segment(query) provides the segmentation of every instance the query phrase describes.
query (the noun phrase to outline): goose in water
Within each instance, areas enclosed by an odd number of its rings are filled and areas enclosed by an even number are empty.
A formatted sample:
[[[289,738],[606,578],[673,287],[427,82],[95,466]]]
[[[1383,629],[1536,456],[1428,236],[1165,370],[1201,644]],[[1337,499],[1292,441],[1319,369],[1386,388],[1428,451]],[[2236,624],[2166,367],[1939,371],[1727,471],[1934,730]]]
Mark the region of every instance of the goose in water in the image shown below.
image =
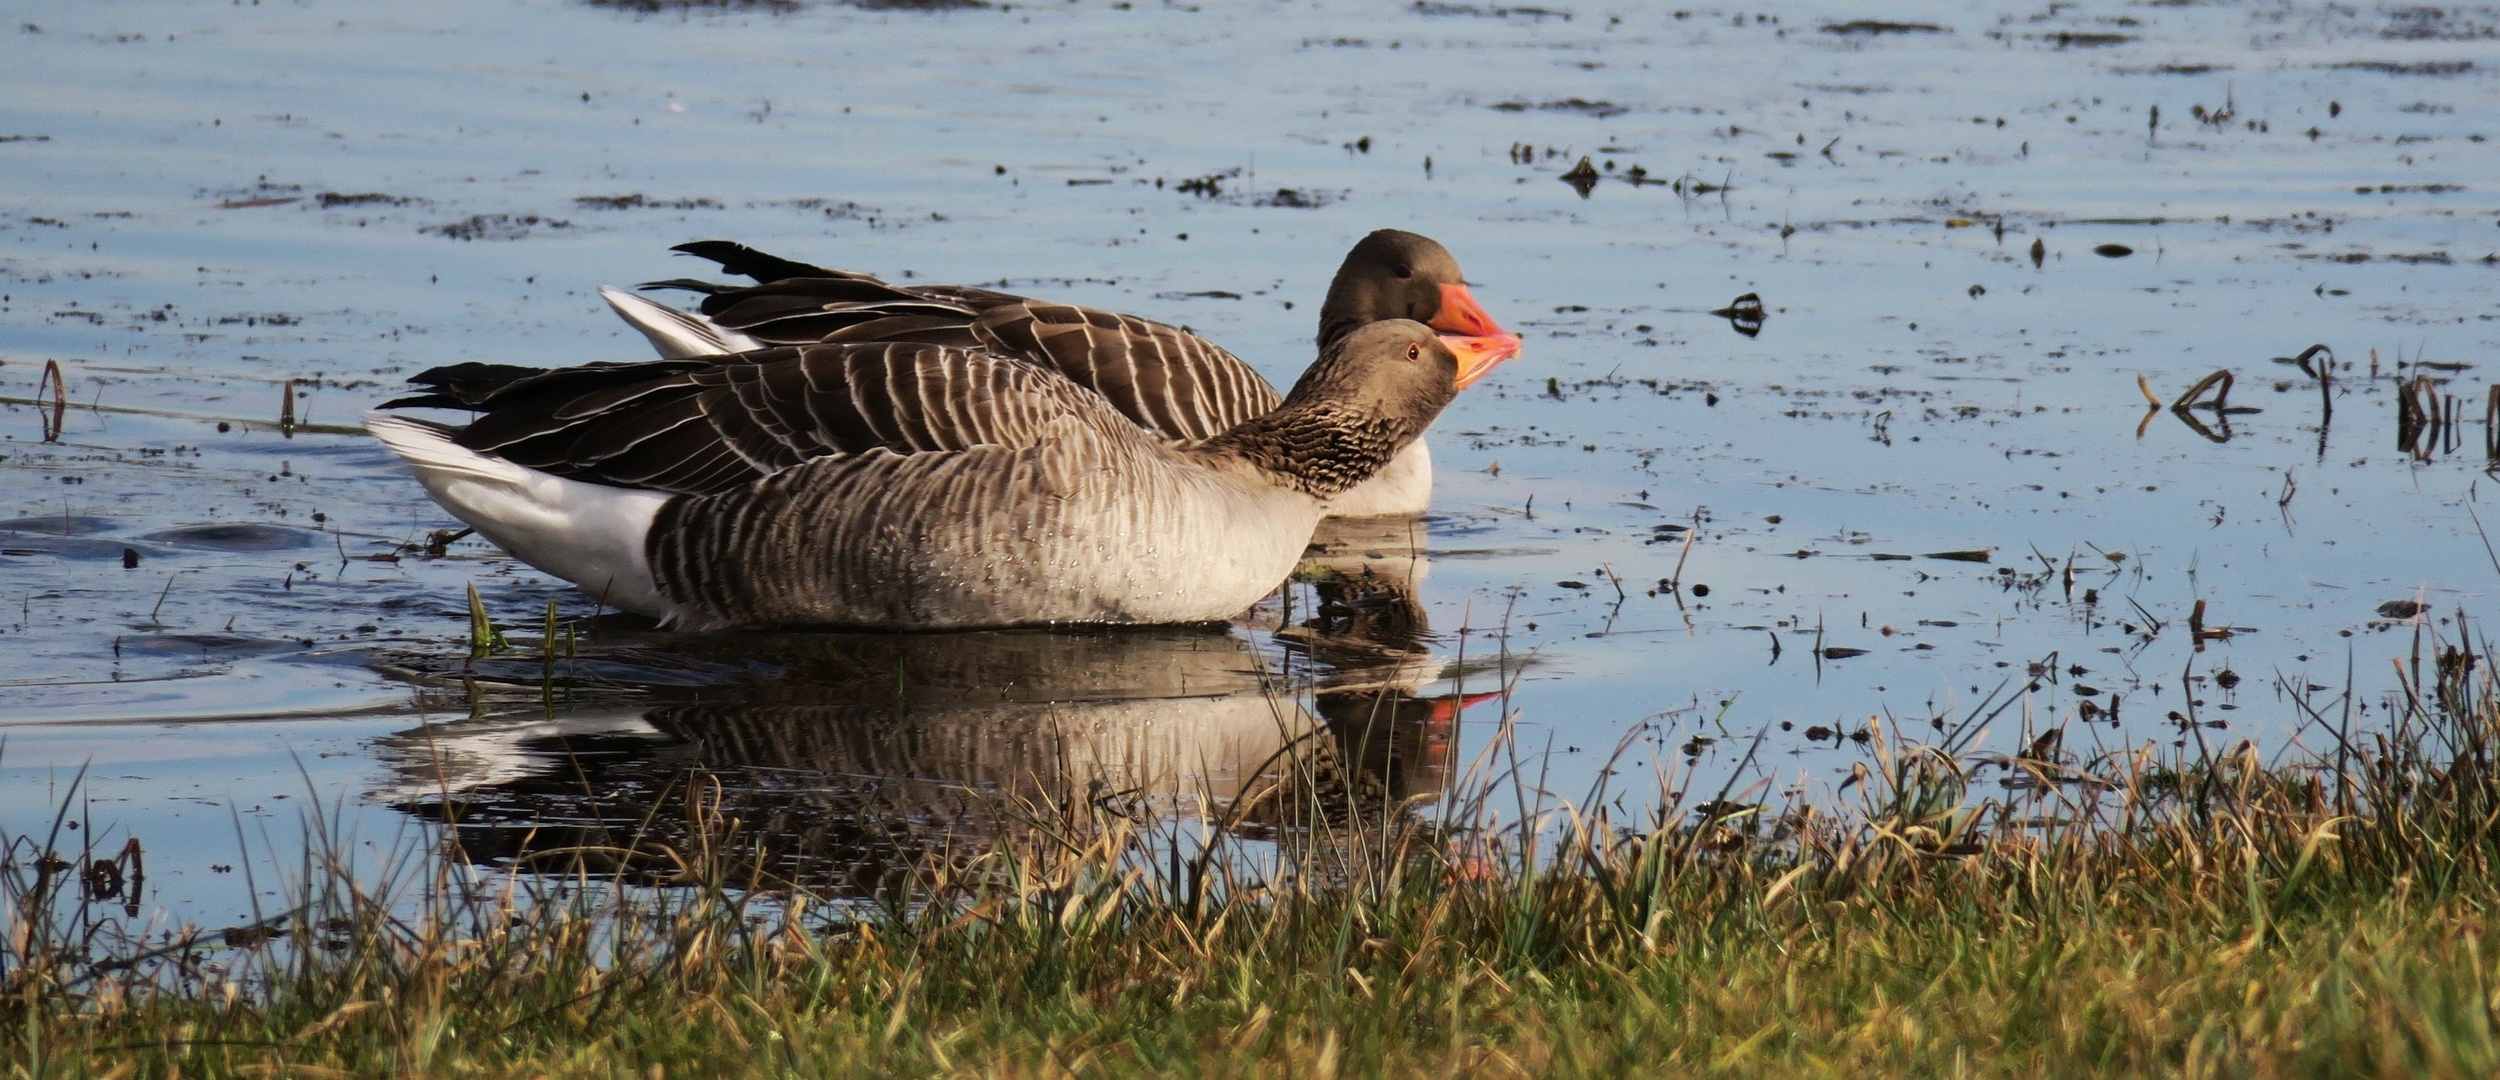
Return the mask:
[[[1233,354],[1187,331],[1140,318],[965,286],[896,286],[867,275],[790,261],[725,241],[700,241],[672,249],[719,263],[722,271],[758,282],[744,287],[687,279],[649,283],[645,289],[684,289],[704,294],[698,313],[681,311],[619,289],[603,286],[601,294],[618,314],[646,336],[663,357],[682,358],[748,351],[779,345],[884,341],[976,348],[1039,363],[1104,396],[1123,416],[1166,438],[1204,440],[1277,406],[1282,396]],[[1443,245],[1415,233],[1380,229],[1357,243],[1342,262],[1321,308],[1317,336],[1322,349],[1358,326],[1387,319],[1412,319],[1450,336],[1486,339],[1479,356],[1515,356],[1519,346],[1472,298],[1456,261]],[[1327,511],[1339,517],[1421,513],[1428,506],[1433,472],[1428,446],[1419,438],[1372,479],[1332,499]]]
[[[1202,439],[1171,439],[1128,418],[1103,395],[1032,362],[981,350],[903,342],[812,344],[731,355],[539,371],[473,363],[432,370],[411,380],[428,391],[382,406],[469,409],[481,414],[463,428],[376,411],[367,426],[412,467],[435,501],[514,555],[616,606],[689,631],[748,625],[817,625],[916,630],[1068,623],[1169,623],[1226,620],[1253,604],[1291,572],[1331,500],[1371,477],[1423,432],[1455,393],[1516,348],[1485,337],[1441,337],[1418,321],[1390,320],[1362,325],[1333,341],[1280,404]],[[1033,326],[1090,326],[1085,312],[1043,307],[1030,315]]]

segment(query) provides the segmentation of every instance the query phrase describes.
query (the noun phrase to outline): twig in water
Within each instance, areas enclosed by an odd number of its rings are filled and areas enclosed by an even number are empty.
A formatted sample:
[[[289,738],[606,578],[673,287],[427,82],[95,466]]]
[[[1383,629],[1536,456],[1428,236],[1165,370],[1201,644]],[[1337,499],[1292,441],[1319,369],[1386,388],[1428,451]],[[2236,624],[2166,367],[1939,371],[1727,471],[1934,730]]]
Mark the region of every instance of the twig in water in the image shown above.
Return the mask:
[[[1815,639],[1815,643],[1810,652],[1814,659],[1816,676],[1818,683],[1821,677],[1824,654],[1824,645],[1825,629],[1823,615],[1819,610]]]
[[[2227,368],[2209,374],[2194,384],[2172,404],[2171,409],[2179,411],[2200,407],[2209,408],[2219,412],[2227,408],[2227,397],[2235,382],[2235,377]],[[2200,403],[2198,399],[2209,387],[2216,390],[2210,403]]]
[[[2333,404],[2333,371],[2335,363],[2331,348],[2321,343],[2311,345],[2295,357],[2275,357],[2275,362],[2295,365],[2305,373],[2318,380],[2321,397],[2321,417],[2319,425],[2319,461],[2324,461],[2332,418]]]
[[[447,554],[448,546],[453,543],[472,534],[474,528],[463,528],[459,530],[434,530],[428,537],[423,550],[426,557],[441,557]]]
[[[2155,617],[2130,595],[2128,600],[2143,620],[2148,631],[2147,635],[2148,641],[2167,625],[2165,621]]]
[[[2496,573],[2500,573],[2500,551],[2495,551],[2489,536],[2474,510],[2471,502],[2463,504],[2477,527],[2477,532],[2493,565]],[[2500,392],[2500,387],[2494,389]]]
[[[37,399],[39,406],[46,390],[51,391],[50,412],[43,420],[43,443],[57,443],[65,427],[66,393],[65,379],[57,361],[48,359],[43,373],[38,382]]]
[[[2333,356],[2331,348],[2323,344],[2313,344],[2296,356],[2287,358],[2276,358],[2277,363],[2287,362],[2299,367],[2304,373],[2314,378],[2327,378],[2326,368],[2332,365]],[[2318,367],[2312,367],[2310,361],[2323,353],[2327,361]]]
[[[1682,587],[1681,575],[1697,535],[1702,518],[1702,509],[1697,508],[1692,518],[1693,524],[1686,532],[1677,563],[1670,577],[1680,594]]]
[[[2500,464],[2500,384],[2495,384],[2489,388],[2486,405],[2486,459]]]
[[[150,610],[149,623],[161,625],[157,617],[163,603],[170,592],[171,587],[179,572],[168,575],[168,580],[161,592],[157,602]]]
[[[2421,374],[2398,383],[2397,402],[2398,409],[2397,430],[2399,450],[2427,461],[2437,450],[2446,425],[2446,411],[2439,398],[2438,392],[2429,375]]]
[[[2226,640],[2245,630],[2228,624],[2209,626],[2204,621],[2206,601],[2199,600],[2194,604],[2189,617],[2189,626],[2196,651],[2203,651],[2205,640]]]
[[[2321,392],[2321,412],[2318,455],[2320,462],[2324,461],[2332,418],[2334,357],[2324,345],[2314,345],[2302,353],[2300,359],[2305,360],[2321,350],[2326,350],[2325,356],[2320,359],[2316,370]]]

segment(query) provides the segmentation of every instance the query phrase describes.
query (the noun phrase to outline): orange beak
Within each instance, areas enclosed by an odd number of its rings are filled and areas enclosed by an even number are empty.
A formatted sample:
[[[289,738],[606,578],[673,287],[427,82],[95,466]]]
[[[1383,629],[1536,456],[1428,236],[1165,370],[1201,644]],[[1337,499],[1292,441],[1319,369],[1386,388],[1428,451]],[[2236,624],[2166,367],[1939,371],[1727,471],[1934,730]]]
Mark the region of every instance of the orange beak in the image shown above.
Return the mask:
[[[1482,377],[1503,360],[1514,358],[1521,350],[1521,341],[1517,336],[1506,333],[1487,337],[1463,337],[1445,334],[1440,336],[1441,342],[1455,353],[1460,363],[1455,385],[1459,389],[1464,389]]]
[[[1459,357],[1459,369],[1456,386],[1463,389],[1479,379],[1502,361],[1516,357],[1522,350],[1522,339],[1503,330],[1475,300],[1463,284],[1442,284],[1440,288],[1442,299],[1441,310],[1428,324],[1440,332],[1441,341]]]
[[[1427,723],[1435,725],[1445,725],[1457,719],[1463,708],[1503,696],[1503,692],[1495,691],[1431,699],[1431,707]]]

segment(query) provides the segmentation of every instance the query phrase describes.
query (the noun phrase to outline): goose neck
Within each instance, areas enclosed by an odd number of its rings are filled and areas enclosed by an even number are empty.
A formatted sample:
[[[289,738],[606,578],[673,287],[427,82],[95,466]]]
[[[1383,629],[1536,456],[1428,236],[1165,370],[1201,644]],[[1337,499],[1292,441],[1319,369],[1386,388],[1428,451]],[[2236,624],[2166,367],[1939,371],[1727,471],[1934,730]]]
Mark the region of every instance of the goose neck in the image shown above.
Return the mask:
[[[1416,433],[1386,414],[1337,401],[1290,401],[1264,415],[1248,420],[1202,444],[1202,452],[1248,465],[1279,483],[1320,500],[1330,499],[1369,479],[1388,463]]]

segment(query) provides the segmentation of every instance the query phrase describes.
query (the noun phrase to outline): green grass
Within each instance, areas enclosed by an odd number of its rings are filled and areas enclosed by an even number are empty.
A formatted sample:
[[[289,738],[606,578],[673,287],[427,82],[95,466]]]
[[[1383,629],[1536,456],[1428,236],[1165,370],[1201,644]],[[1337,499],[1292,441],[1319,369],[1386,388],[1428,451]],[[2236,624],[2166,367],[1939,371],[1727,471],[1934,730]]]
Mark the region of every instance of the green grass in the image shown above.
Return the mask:
[[[762,877],[742,832],[696,784],[679,841],[634,840],[579,864],[631,868],[634,878],[480,876],[444,853],[419,852],[380,877],[310,861],[293,876],[303,906],[275,922],[289,937],[231,945],[206,937],[148,954],[113,937],[110,902],[81,899],[74,866],[43,871],[21,839],[4,874],[10,937],[0,947],[0,1040],[8,1076],[1398,1075],[2033,1076],[2486,1076],[2500,1070],[2499,973],[2482,944],[2500,887],[2500,711],[2487,658],[2433,645],[2430,669],[2399,687],[2399,708],[2367,736],[2323,715],[2307,734],[2328,747],[2307,760],[2262,762],[2246,747],[2166,758],[2147,751],[2091,761],[1997,759],[1994,768],[2053,781],[1980,798],[1975,754],[1881,742],[1849,809],[1714,807],[1630,826],[1549,802],[1534,831],[1444,825],[1433,807],[1364,808],[1324,780],[1327,762],[1295,763],[1268,792],[1202,822],[1073,805],[1025,806],[1010,833],[927,867],[904,901],[834,903]],[[1470,800],[1449,816],[1482,821]]]

